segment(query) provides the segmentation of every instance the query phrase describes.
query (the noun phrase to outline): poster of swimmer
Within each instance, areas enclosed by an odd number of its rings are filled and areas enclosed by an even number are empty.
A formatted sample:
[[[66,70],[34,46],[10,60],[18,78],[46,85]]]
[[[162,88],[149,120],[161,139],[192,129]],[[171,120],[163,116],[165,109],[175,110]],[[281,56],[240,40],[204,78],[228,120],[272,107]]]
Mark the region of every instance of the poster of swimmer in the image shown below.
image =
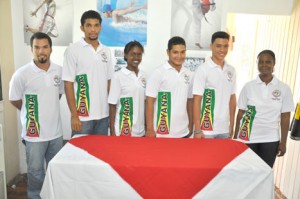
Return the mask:
[[[68,46],[72,41],[73,35],[72,31],[68,31],[73,29],[73,0],[66,0],[62,1],[54,0],[23,0],[23,10],[24,32],[24,40],[26,44],[30,45],[30,38],[33,33],[40,31],[48,34],[51,38],[54,46]]]
[[[178,35],[186,39],[187,50],[209,50],[210,45],[211,41],[211,35],[215,32],[221,30],[221,7],[222,0],[172,0],[172,10],[171,33],[172,36]]]
[[[123,47],[130,41],[134,40],[139,41],[142,45],[146,45],[147,39],[147,0],[97,0],[97,9],[102,17],[102,29],[100,35],[100,39],[103,44],[108,46],[115,47]]]

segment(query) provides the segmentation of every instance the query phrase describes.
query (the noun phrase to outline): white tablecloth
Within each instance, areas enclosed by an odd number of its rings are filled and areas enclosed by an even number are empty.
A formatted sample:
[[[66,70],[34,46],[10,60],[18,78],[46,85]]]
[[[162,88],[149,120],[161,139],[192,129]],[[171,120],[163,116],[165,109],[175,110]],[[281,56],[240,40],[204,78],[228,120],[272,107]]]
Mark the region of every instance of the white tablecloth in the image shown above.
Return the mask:
[[[134,189],[107,163],[91,155],[87,152],[69,143],[67,143],[57,155],[50,161],[41,193],[42,199],[81,199],[114,198],[144,198]],[[241,199],[245,198],[250,199],[274,199],[273,170],[249,149],[247,149],[228,164],[201,190],[193,198],[222,199]]]

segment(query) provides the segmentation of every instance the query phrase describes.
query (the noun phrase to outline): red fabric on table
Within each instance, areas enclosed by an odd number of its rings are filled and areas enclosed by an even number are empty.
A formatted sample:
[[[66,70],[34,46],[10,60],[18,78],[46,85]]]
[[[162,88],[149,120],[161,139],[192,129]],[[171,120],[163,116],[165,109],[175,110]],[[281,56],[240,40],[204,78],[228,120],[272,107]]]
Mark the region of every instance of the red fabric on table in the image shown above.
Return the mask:
[[[245,144],[235,141],[227,139],[191,139],[147,138],[125,137],[114,137],[106,136],[91,135],[71,139],[70,143],[86,151],[90,154],[106,162],[128,183],[144,198],[191,198],[197,193],[219,173],[223,167],[248,148]]]

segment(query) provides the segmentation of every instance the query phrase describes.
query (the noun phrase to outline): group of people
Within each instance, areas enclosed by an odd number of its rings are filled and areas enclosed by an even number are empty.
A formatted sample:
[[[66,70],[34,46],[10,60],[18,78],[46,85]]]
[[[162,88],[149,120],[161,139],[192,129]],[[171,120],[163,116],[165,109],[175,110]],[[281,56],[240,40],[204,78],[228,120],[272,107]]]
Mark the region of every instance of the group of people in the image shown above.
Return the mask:
[[[220,31],[212,35],[210,48],[212,53],[195,73],[183,66],[186,56],[186,44],[183,38],[176,36],[171,38],[168,42],[167,54],[169,58],[165,63],[157,68],[149,77],[139,68],[144,52],[143,46],[137,41],[128,42],[124,49],[124,56],[127,66],[114,73],[111,55],[109,48],[101,44],[98,38],[101,28],[102,19],[98,12],[91,10],[82,13],[80,30],[85,34],[78,42],[72,44],[66,49],[62,68],[50,61],[52,46],[51,38],[46,33],[36,32],[31,38],[31,48],[33,55],[33,61],[17,70],[11,79],[10,86],[9,99],[14,106],[21,111],[22,135],[26,145],[26,156],[28,168],[28,198],[38,198],[45,175],[44,160],[48,163],[63,145],[62,130],[59,109],[59,101],[61,94],[65,93],[71,116],[72,136],[79,134],[91,134],[108,135],[115,136],[161,137],[168,138],[235,138],[245,143],[254,151],[272,168],[277,154],[281,156],[285,154],[290,112],[294,110],[293,98],[290,88],[274,76],[275,56],[273,52],[269,50],[262,51],[257,58],[259,74],[256,79],[246,84],[242,90],[237,104],[236,101],[236,75],[234,67],[225,61],[229,46],[230,37],[226,32]],[[239,109],[235,123],[236,104]]]

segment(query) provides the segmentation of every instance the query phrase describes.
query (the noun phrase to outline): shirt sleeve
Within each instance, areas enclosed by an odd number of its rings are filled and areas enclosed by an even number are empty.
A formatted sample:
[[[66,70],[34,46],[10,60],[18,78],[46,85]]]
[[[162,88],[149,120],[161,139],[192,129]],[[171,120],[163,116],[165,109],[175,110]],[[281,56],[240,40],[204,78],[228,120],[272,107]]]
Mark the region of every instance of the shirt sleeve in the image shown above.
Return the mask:
[[[108,72],[107,79],[110,80],[112,79],[114,72],[114,66],[112,58],[111,50],[108,48],[109,52],[109,56],[110,55],[108,60],[107,67],[108,67],[107,70]]]
[[[115,74],[112,79],[111,82],[110,90],[108,99],[108,103],[111,104],[117,104],[120,98],[121,92],[121,84],[120,80],[117,75],[118,74]]]
[[[70,47],[68,47],[65,52],[64,54],[64,58],[62,72],[62,80],[72,82],[76,81],[75,80],[76,73],[75,75],[75,73],[77,65],[77,61],[75,53],[74,53]]]
[[[194,72],[191,72],[191,77],[190,75],[191,78],[189,86],[188,94],[188,98],[190,99],[193,98],[193,90],[194,76]]]
[[[157,98],[157,97],[159,90],[161,82],[161,74],[159,70],[155,70],[149,78],[147,82],[146,89],[146,96],[153,97],[153,98]]]
[[[285,85],[286,89],[284,90],[286,90],[285,94],[283,98],[282,104],[281,113],[290,112],[294,110],[294,105],[292,93],[290,87],[287,85]]]
[[[234,68],[233,69],[233,75],[234,73],[233,78],[233,83],[232,87],[231,94],[235,94],[236,92],[236,72]]]
[[[248,84],[246,84],[242,89],[239,96],[238,103],[238,105],[237,103],[239,109],[244,110],[248,109],[247,108],[248,103],[247,92]]]
[[[14,101],[22,100],[24,91],[25,82],[23,82],[21,77],[17,70],[17,72],[16,71],[12,78],[9,85],[9,100]]]
[[[205,84],[206,78],[206,76],[204,71],[200,65],[199,67],[196,71],[194,76],[193,87],[193,92],[191,92],[195,95],[198,95],[203,96],[204,91],[206,83]]]

